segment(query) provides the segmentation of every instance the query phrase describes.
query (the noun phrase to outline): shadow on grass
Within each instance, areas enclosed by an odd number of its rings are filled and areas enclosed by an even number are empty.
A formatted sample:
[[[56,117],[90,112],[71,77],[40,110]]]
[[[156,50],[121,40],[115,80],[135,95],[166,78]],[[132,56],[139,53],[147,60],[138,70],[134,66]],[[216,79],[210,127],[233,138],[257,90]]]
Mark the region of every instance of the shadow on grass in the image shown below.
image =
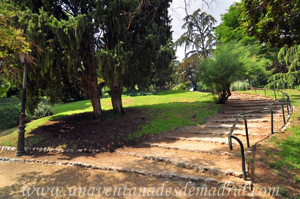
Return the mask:
[[[186,103],[182,102],[144,106],[133,108],[125,108],[126,114],[123,116],[114,115],[111,110],[103,111],[103,119],[93,120],[93,116],[92,112],[77,114],[56,118],[39,127],[28,134],[25,140],[26,146],[31,147],[71,148],[72,149],[98,149],[101,151],[113,151],[124,146],[130,146],[138,144],[140,138],[145,138],[145,136],[158,133],[185,126],[205,123],[206,118],[217,112],[219,106],[212,104],[210,101]]]

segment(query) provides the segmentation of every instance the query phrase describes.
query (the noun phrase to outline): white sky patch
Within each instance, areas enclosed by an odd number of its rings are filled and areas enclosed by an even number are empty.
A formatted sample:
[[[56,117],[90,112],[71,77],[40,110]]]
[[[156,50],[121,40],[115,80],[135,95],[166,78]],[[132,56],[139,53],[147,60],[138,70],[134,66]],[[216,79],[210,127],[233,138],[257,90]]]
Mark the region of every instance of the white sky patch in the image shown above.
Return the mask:
[[[240,0],[216,0],[210,4],[209,3],[209,7],[204,3],[200,0],[189,0],[188,13],[191,14],[196,10],[199,8],[203,11],[204,11],[213,16],[217,21],[216,26],[220,23],[221,19],[220,15],[226,13],[232,3],[236,2],[240,2]],[[172,23],[173,39],[174,43],[185,31],[185,30],[181,28],[184,22],[183,23],[183,18],[186,16],[184,0],[173,0],[169,12],[172,18]],[[177,60],[181,62],[185,55],[184,52],[184,47],[182,46],[183,47],[178,47],[176,52]]]

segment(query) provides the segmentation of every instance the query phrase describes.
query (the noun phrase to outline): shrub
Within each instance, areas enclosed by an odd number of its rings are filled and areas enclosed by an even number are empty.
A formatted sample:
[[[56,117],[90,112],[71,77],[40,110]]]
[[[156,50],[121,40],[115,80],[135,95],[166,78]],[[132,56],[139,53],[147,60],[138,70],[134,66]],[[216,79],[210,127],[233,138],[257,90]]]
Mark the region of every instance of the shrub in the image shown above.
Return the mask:
[[[294,88],[300,91],[300,85],[296,85],[295,87],[294,85]]]
[[[257,46],[244,46],[240,44],[233,43],[229,43],[220,45],[214,52],[214,56],[206,59],[201,63],[199,65],[199,79],[210,88],[218,95],[219,99],[218,103],[225,103],[228,98],[231,94],[230,90],[230,86],[232,83],[241,79],[254,79],[257,75],[261,73],[265,73],[265,67],[269,64],[269,60],[265,58],[254,53],[254,51],[260,51],[255,48],[260,48]]]
[[[45,102],[44,100],[40,102],[34,111],[33,118],[33,119],[37,119],[45,117],[52,115],[53,115],[53,111],[52,113],[51,108],[48,104],[46,100]]]
[[[232,83],[230,88],[232,92],[233,91],[239,91],[248,90],[250,89],[250,85],[249,82],[245,81],[237,81]]]
[[[190,88],[186,85],[182,83],[180,83],[174,87],[173,88],[172,90],[189,90]]]
[[[11,128],[17,126],[19,122],[20,112],[20,101],[16,98],[0,98],[0,129],[6,129]]]
[[[197,83],[197,87],[196,91],[205,92],[211,92],[212,90],[204,84],[200,82]]]

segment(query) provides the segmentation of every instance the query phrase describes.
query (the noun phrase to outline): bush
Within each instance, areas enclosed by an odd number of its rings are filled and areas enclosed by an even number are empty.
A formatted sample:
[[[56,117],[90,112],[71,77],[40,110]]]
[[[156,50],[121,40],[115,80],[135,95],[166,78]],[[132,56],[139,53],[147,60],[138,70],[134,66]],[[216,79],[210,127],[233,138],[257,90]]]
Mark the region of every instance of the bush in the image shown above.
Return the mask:
[[[263,57],[256,54],[255,51],[259,51],[259,46],[244,46],[240,44],[233,43],[229,43],[220,45],[214,52],[214,56],[206,59],[200,63],[198,68],[199,74],[198,78],[218,95],[219,99],[218,103],[224,104],[230,95],[231,95],[230,86],[232,83],[241,79],[255,79],[259,73],[260,74],[265,73],[265,67],[269,64],[269,60]]]
[[[203,84],[200,82],[197,83],[197,87],[196,91],[205,92],[212,92],[212,90],[204,84]]]
[[[174,87],[173,88],[172,90],[188,90],[191,88],[186,85],[182,83],[180,83]]]
[[[245,81],[235,81],[237,82],[233,82],[231,85],[230,90],[233,91],[239,91],[248,90],[250,89],[250,85],[249,82]]]
[[[300,85],[297,85],[293,87],[295,88],[295,89],[300,91]]]
[[[45,117],[52,115],[53,115],[53,111],[52,113],[51,108],[48,104],[47,101],[44,100],[40,102],[34,111],[33,118],[33,119],[37,119]]]
[[[20,112],[20,101],[16,98],[0,98],[0,129],[6,129],[10,128],[15,127],[17,126],[19,122]]]

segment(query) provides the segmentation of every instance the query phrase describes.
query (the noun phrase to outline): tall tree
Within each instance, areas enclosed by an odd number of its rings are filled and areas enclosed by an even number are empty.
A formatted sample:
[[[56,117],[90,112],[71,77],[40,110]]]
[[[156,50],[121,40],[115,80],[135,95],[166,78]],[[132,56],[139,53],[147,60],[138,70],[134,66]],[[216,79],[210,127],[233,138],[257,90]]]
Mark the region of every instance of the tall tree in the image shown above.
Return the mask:
[[[234,2],[236,3],[232,4],[228,10],[228,12],[222,15],[221,16],[221,23],[216,27],[215,32],[216,38],[218,42],[225,43],[234,41],[238,41],[243,43],[247,45],[247,44],[255,42],[257,40],[253,37],[252,37],[244,35],[245,29],[242,27],[240,22],[241,18],[242,9],[241,8],[241,3]]]
[[[98,1],[65,0],[61,1],[56,0],[41,2],[24,0],[26,1],[16,1],[21,8],[29,8],[28,15],[23,20],[24,28],[26,33],[35,44],[33,51],[37,66],[36,71],[32,72],[36,77],[40,72],[43,76],[29,79],[36,83],[37,79],[41,80],[40,84],[36,84],[34,88],[38,87],[36,91],[47,88],[45,94],[54,99],[61,90],[61,84],[66,77],[71,82],[80,80],[88,95],[91,100],[95,117],[100,116],[101,112],[100,100],[99,99],[97,76],[98,60],[96,56],[96,52],[101,44],[101,40],[94,36],[99,33],[99,26],[95,22],[95,14],[98,10],[96,8],[103,9],[97,6]],[[42,78],[48,77],[53,83],[52,85],[50,80],[46,86]]]
[[[169,74],[169,65],[171,61],[170,56],[172,50],[169,43],[172,37],[171,28],[171,22],[168,14],[168,10],[171,0],[158,1],[152,0],[148,3],[141,7],[141,12],[135,14],[136,17],[131,25],[132,30],[135,32],[134,37],[130,45],[133,53],[129,62],[128,69],[125,73],[125,86],[132,91],[137,84],[139,90],[148,90],[150,85],[153,83],[158,83],[160,78],[160,72],[163,70]],[[165,55],[165,58],[160,57]]]
[[[300,18],[299,11],[300,13],[300,4],[299,0],[288,0],[290,1],[282,0],[272,1],[250,0],[242,0],[242,18],[243,23],[242,24],[245,29],[247,34],[251,36],[255,36],[260,42],[269,44],[269,45],[278,47],[282,47],[285,45],[291,46],[300,43],[300,28],[299,24]]]
[[[197,54],[204,58],[205,58],[212,54],[213,50],[213,46],[215,46],[215,39],[213,33],[214,25],[217,21],[212,17],[214,16],[209,15],[205,12],[201,12],[201,11],[202,10],[198,9],[191,15],[187,15],[184,19],[185,22],[182,28],[187,30],[175,43],[176,46],[180,46],[184,45],[185,47],[185,51],[186,57],[190,56],[191,55]],[[191,48],[190,52],[188,50]]]
[[[134,87],[136,82],[142,79],[151,81],[151,77],[155,60],[162,46],[166,45],[171,35],[168,12],[168,8],[170,4],[170,0],[141,2],[137,0],[134,1],[130,0],[124,1],[114,0],[114,1],[105,1],[105,9],[102,18],[102,23],[103,36],[102,38],[104,45],[100,55],[101,59],[100,63],[101,73],[106,83],[110,88],[110,92],[113,108],[116,112],[123,113],[122,99],[121,97],[124,84],[130,84]],[[149,87],[148,81],[140,81],[141,87]]]

